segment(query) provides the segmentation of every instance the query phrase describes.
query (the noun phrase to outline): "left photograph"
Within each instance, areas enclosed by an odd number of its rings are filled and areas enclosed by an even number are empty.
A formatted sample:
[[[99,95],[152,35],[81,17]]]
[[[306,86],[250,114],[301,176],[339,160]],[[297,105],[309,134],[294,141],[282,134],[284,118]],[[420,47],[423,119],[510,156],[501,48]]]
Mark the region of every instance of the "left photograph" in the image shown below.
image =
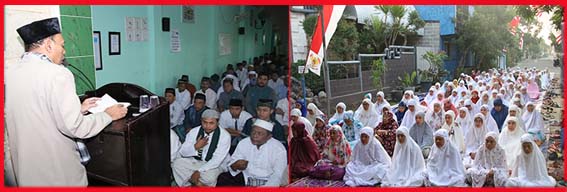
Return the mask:
[[[168,187],[263,186],[277,187],[289,185],[288,148],[289,6],[89,6],[29,5],[25,6],[5,6],[4,41],[4,88],[5,92],[4,125],[4,186],[9,187],[120,186],[164,186]]]

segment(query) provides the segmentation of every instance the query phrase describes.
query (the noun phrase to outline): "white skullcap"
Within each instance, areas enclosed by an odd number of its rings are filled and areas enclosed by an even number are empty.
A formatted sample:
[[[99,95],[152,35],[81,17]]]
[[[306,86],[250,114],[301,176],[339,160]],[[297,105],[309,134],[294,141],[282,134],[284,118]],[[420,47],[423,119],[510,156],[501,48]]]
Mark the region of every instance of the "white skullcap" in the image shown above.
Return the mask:
[[[219,119],[219,113],[217,111],[209,109],[208,109],[204,111],[201,118],[210,118]]]
[[[254,126],[262,128],[267,130],[271,132],[272,132],[273,126],[273,124],[264,120],[258,119],[257,118],[253,125]]]

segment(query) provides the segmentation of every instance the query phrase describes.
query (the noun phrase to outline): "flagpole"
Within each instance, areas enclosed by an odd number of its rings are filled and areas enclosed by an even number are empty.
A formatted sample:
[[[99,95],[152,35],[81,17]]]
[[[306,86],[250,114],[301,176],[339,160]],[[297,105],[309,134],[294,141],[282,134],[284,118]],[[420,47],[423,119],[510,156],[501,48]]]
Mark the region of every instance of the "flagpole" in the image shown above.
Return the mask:
[[[327,58],[326,49],[325,31],[324,14],[324,9],[322,6],[320,14],[321,18],[322,39],[323,53],[323,61],[322,68],[325,73],[324,81],[325,87],[325,92],[327,95],[326,100],[327,98],[326,114],[329,115],[331,110],[330,107],[330,100],[331,96],[330,89],[330,84],[329,69],[327,65],[327,61],[326,56]]]

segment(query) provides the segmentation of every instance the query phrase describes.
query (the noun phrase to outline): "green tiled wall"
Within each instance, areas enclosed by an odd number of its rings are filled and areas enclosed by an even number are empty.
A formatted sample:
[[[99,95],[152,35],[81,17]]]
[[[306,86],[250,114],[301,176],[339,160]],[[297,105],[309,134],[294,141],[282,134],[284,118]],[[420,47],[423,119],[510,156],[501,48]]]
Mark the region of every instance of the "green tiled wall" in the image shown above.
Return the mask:
[[[86,91],[95,89],[89,84],[96,85],[93,50],[92,35],[92,25],[91,10],[90,6],[60,6],[61,22],[62,34],[65,40],[66,58],[69,63],[82,71],[87,76],[85,77],[75,69],[72,67],[68,67],[75,76],[75,81],[77,94],[81,95]]]

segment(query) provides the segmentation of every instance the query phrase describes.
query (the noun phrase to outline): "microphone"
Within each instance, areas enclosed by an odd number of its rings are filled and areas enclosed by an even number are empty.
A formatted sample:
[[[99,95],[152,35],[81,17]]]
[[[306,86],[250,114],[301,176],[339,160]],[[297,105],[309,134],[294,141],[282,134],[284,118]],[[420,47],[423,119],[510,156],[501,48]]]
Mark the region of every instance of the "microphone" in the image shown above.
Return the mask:
[[[96,88],[92,82],[90,81],[88,77],[83,71],[76,67],[72,65],[65,59],[63,59],[62,64],[64,66],[68,68],[69,67],[73,68],[74,69],[79,72],[82,76],[78,76],[82,81],[88,83],[88,84],[93,90],[96,89]]]

